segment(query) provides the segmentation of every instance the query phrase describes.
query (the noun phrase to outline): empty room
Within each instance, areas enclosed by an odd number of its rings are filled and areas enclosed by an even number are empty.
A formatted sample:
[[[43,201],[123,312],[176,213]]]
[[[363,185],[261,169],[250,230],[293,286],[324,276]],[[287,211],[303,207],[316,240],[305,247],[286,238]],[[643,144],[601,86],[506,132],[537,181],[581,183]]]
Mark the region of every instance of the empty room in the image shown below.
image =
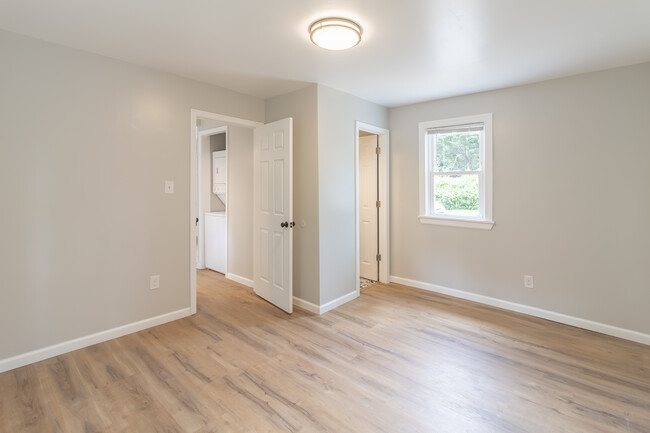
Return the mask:
[[[503,432],[650,433],[650,139],[650,2],[640,0],[523,2],[514,0],[184,1],[0,0],[0,433],[182,433],[275,432],[498,433]]]

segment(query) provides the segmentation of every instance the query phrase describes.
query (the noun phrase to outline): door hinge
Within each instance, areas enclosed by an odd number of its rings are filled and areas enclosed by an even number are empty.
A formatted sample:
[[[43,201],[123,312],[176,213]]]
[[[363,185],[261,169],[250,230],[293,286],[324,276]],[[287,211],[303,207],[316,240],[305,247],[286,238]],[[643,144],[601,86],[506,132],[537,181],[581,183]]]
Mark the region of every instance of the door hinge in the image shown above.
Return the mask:
[[[376,255],[376,260],[379,261],[381,261],[381,255],[379,254]]]
[[[381,154],[381,149],[378,145],[378,147],[376,147],[376,154],[379,155]]]
[[[381,207],[381,201],[376,201],[376,206],[377,208]]]

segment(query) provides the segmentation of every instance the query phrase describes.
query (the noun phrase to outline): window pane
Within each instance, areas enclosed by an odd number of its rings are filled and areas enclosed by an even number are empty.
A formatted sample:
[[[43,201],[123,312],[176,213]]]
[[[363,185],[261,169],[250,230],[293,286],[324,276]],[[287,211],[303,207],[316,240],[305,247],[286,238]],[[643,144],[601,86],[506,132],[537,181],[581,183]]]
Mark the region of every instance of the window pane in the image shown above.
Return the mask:
[[[467,175],[434,175],[433,202],[432,210],[435,215],[480,217],[479,202],[479,174],[469,174]]]
[[[465,132],[438,133],[432,136],[432,140],[435,144],[435,153],[436,157],[432,169],[434,171],[442,172],[457,171],[476,171],[480,170],[480,144],[482,137],[482,131],[469,131]]]

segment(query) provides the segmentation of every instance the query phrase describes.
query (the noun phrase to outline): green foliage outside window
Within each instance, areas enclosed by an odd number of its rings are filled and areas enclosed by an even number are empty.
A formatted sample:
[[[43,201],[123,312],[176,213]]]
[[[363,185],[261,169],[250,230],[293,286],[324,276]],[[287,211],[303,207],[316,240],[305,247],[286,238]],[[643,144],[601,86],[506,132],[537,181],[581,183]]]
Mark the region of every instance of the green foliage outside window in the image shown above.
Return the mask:
[[[436,176],[434,190],[435,188],[435,201],[444,205],[447,211],[462,210],[472,210],[477,211],[479,208],[478,194],[479,190],[479,183],[478,176],[474,175],[467,175],[455,176]]]
[[[479,170],[480,166],[480,138],[478,133],[472,132],[467,133],[436,134],[436,159],[433,170],[438,172],[457,171],[472,171]]]
[[[475,174],[454,175],[453,172],[465,171],[475,171],[480,170],[480,137],[478,132],[455,132],[446,134],[436,134],[436,159],[434,163],[434,171],[449,173],[444,175],[439,174],[435,176],[434,186],[435,196],[435,201],[444,205],[448,213],[452,213],[456,210],[464,210],[479,211],[479,176]]]

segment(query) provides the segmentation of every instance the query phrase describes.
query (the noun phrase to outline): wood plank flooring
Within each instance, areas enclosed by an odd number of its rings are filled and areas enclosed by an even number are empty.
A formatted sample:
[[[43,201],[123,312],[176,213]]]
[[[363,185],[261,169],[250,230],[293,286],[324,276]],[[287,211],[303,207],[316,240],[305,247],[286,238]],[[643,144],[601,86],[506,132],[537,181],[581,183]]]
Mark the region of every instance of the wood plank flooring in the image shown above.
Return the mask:
[[[230,432],[478,432],[568,432],[577,433],[650,432],[650,347],[539,319],[398,285],[375,284],[362,292],[362,297],[320,317],[299,310],[289,316],[254,295],[251,290],[232,282],[211,271],[199,272],[198,315],[0,374],[0,432],[87,432],[185,432],[189,433]]]

